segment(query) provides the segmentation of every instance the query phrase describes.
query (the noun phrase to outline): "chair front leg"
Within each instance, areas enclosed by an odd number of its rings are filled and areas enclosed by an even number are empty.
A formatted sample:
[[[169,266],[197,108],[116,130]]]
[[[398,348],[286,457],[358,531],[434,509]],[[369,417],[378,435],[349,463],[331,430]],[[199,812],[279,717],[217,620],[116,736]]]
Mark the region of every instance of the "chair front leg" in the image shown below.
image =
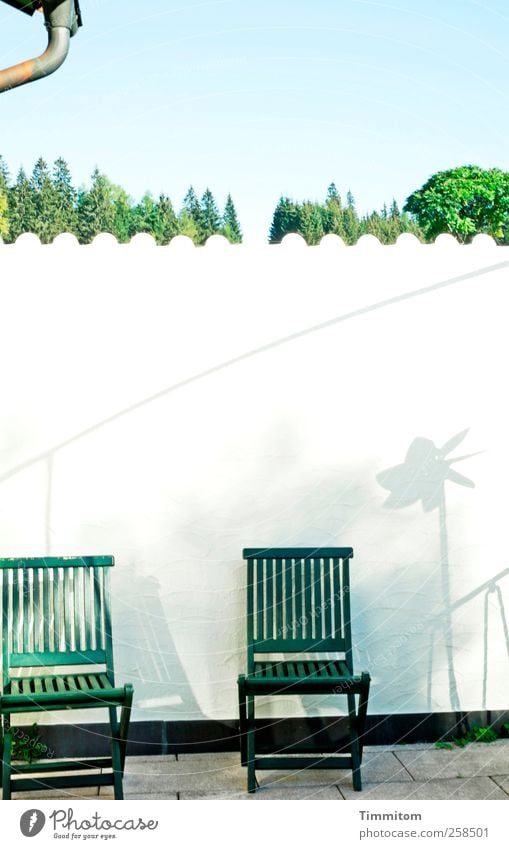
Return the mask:
[[[363,751],[365,735],[365,728],[367,712],[370,684],[370,677],[368,673],[363,672],[361,676],[361,687],[357,720],[357,725],[359,740],[359,751],[360,761],[362,762]]]
[[[109,711],[110,718],[111,738],[112,763],[114,790],[114,795],[116,800],[123,800],[123,774],[122,759],[119,741],[119,725],[117,717],[117,708],[110,706]]]
[[[348,703],[349,723],[349,732],[351,751],[353,787],[355,791],[361,791],[362,787],[360,759],[359,738],[357,728],[357,718],[355,704],[355,694],[348,694],[347,699]]]
[[[248,793],[254,793],[256,789],[255,760],[255,707],[254,696],[247,696],[247,759],[248,781]]]
[[[239,738],[240,746],[241,764],[243,767],[247,766],[247,722],[246,705],[245,682],[244,676],[239,676],[238,683],[239,713]]]
[[[132,685],[126,685],[125,689],[126,693],[126,700],[121,709],[120,725],[119,732],[119,743],[121,758],[121,765],[122,777],[124,775],[126,751],[133,697],[134,691]]]
[[[2,796],[3,800],[11,800],[11,763],[12,741],[12,734],[9,715],[4,717],[4,724],[2,736]]]

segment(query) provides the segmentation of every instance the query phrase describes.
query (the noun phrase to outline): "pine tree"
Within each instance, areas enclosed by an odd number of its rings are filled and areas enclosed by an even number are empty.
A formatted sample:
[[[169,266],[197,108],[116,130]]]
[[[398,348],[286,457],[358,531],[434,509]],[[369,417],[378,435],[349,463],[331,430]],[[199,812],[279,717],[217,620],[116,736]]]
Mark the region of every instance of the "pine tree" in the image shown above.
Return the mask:
[[[195,232],[196,236],[192,237],[196,244],[201,244],[203,233],[202,210],[197,196],[192,186],[190,186],[185,196],[182,211],[185,214],[182,220],[182,226],[186,225],[187,230]],[[194,224],[193,228],[190,222]],[[188,233],[183,234],[188,236]]]
[[[394,219],[398,219],[402,216],[401,215],[398,205],[394,197],[389,210],[389,217]]]
[[[179,227],[176,215],[169,197],[161,193],[156,206],[155,230],[154,233],[156,241],[158,245],[167,245],[171,240],[179,231]]]
[[[221,217],[216,202],[212,193],[208,187],[201,198],[201,215],[203,234],[203,243],[211,235],[219,233],[221,229]]]
[[[132,210],[132,230],[133,234],[138,233],[147,233],[155,237],[157,226],[157,207],[150,193],[146,193],[138,204],[135,205]]]
[[[77,212],[76,208],[77,196],[77,192],[73,186],[70,171],[67,162],[61,157],[54,162],[53,177],[53,184],[56,203],[54,215],[54,226],[57,233],[71,233],[76,235],[77,231]]]
[[[180,212],[177,220],[178,224],[178,234],[191,238],[195,245],[198,245],[202,243],[201,238],[201,231],[197,225],[194,217],[190,214],[188,210],[184,208]]]
[[[132,216],[132,205],[129,197],[125,191],[120,186],[112,185],[113,220],[112,233],[120,244],[129,242],[134,232]]]
[[[95,236],[101,233],[114,233],[115,212],[114,197],[114,188],[105,175],[101,174],[96,167],[92,176],[92,185],[90,190],[81,189],[78,198],[78,237],[81,243],[90,243]]]
[[[343,228],[345,235],[345,242],[350,245],[356,244],[357,241],[362,232],[358,216],[355,207],[355,201],[351,191],[348,191],[346,201],[347,199],[347,205],[345,209],[343,209]]]
[[[324,233],[331,233],[339,236],[345,241],[347,240],[343,224],[343,215],[341,198],[334,183],[331,183],[328,188],[324,211],[323,220]]]
[[[305,238],[307,245],[318,245],[324,234],[323,218],[321,208],[318,204],[307,201],[300,206],[300,210],[298,232]]]
[[[233,201],[231,195],[228,193],[223,216],[223,225],[222,232],[231,243],[237,244],[242,242],[242,233]]]
[[[59,232],[56,216],[59,202],[47,164],[43,158],[39,158],[34,167],[30,181],[33,194],[35,209],[35,216],[33,232],[39,237],[42,243],[46,244],[51,242]]]
[[[9,205],[8,196],[6,192],[0,189],[0,240],[8,240],[9,234]]]
[[[4,161],[2,156],[0,156],[0,240],[8,240],[9,232],[9,175],[6,163]]]
[[[299,233],[300,213],[299,206],[287,197],[280,197],[274,213],[269,235],[269,241],[273,244],[280,243],[283,237],[290,233]]]
[[[382,244],[387,243],[388,228],[387,227],[387,211],[385,207],[385,218],[384,215],[384,210],[382,210],[382,215],[375,211],[373,211],[370,215],[364,216],[360,223],[360,234],[369,234],[375,236]]]
[[[9,241],[14,243],[20,234],[30,232],[35,232],[36,220],[36,213],[34,193],[32,186],[26,175],[25,171],[21,168],[18,173],[16,183],[9,189]]]

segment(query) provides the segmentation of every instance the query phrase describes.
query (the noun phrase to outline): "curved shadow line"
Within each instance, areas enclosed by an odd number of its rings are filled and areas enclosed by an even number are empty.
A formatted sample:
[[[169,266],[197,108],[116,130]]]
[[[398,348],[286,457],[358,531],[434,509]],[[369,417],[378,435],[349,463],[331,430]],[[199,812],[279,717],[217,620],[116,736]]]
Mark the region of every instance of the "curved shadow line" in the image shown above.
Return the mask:
[[[38,462],[124,416],[175,391],[256,356],[348,320],[362,316],[371,312],[440,290],[459,283],[509,267],[508,260],[432,284],[422,288],[386,299],[300,330],[236,356],[182,380],[127,407],[90,426],[79,433],[11,469],[0,476],[0,483]]]

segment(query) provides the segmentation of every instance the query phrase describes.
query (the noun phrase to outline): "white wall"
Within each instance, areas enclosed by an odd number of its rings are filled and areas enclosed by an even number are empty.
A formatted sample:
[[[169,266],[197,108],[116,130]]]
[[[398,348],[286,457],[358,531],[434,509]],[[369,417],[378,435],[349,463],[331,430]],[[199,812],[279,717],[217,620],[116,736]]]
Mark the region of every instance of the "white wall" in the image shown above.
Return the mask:
[[[485,589],[458,607],[454,604],[509,567],[506,542],[509,441],[507,402],[509,250],[482,236],[466,248],[443,236],[432,247],[403,236],[395,247],[382,247],[370,236],[349,249],[330,236],[317,248],[308,248],[295,236],[278,246],[229,246],[218,236],[198,250],[182,237],[159,249],[145,236],[121,247],[108,235],[83,248],[67,235],[44,247],[28,235],[13,246],[0,245],[1,349],[0,539],[2,556],[114,553],[114,622],[118,677],[135,683],[138,720],[236,717],[236,676],[245,666],[243,546],[353,545],[352,596],[357,670],[367,669],[374,676],[370,712],[391,713],[509,708],[509,652],[502,614],[508,603],[509,574],[487,595]],[[473,489],[447,480],[444,505],[435,500],[427,513],[421,500],[400,509],[383,506],[389,493],[376,479],[381,472],[402,463],[413,439],[426,437],[439,447],[468,427],[469,432],[449,457],[482,452],[452,466],[476,483]],[[407,465],[392,477],[402,496],[429,486],[425,470]],[[443,611],[443,576],[449,580],[452,611]],[[432,492],[448,467],[434,465]],[[331,701],[322,699],[316,710],[331,714]],[[295,714],[305,709],[298,699],[287,705]],[[453,632],[444,639],[449,616]]]

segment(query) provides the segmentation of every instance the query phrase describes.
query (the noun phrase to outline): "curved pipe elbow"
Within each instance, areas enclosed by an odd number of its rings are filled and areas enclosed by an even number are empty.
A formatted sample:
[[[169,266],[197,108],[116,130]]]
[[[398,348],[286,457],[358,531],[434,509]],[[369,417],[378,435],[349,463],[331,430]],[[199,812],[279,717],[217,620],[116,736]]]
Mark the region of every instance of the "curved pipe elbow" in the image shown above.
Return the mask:
[[[43,54],[36,58],[18,64],[0,71],[0,92],[40,79],[51,74],[61,66],[67,57],[69,50],[71,33],[68,27],[57,26],[48,28],[48,45]]]

